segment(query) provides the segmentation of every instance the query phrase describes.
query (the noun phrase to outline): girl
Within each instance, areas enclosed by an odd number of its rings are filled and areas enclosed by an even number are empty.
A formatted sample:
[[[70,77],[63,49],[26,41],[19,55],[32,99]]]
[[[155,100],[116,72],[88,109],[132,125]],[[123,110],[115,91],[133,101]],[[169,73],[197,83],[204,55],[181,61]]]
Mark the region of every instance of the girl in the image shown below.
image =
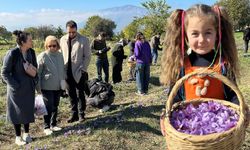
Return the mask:
[[[60,89],[64,90],[66,89],[66,85],[64,71],[64,65],[63,58],[62,54],[58,51],[60,47],[58,40],[55,36],[48,36],[45,40],[45,45],[44,43],[45,51],[38,55],[38,69],[39,83],[37,87],[38,93],[42,93],[48,114],[44,116],[44,132],[47,136],[53,133],[53,131],[57,131],[61,130],[61,128],[57,126],[57,122],[56,117],[57,119],[58,108],[60,97]]]
[[[134,52],[136,60],[136,81],[138,92],[137,90],[136,94],[142,96],[148,93],[148,88],[150,76],[150,65],[152,62],[152,58],[150,46],[148,42],[145,39],[144,35],[140,32],[139,31],[136,35],[136,39],[135,48]]]
[[[32,48],[32,38],[30,34],[25,32],[19,31],[14,31],[13,33],[16,37],[17,47],[13,49],[9,50],[4,59],[2,70],[2,76],[4,80],[7,84],[7,120],[13,124],[14,126],[16,137],[15,143],[18,145],[23,145],[32,141],[32,140],[29,134],[29,123],[34,122],[34,108],[35,92],[35,88],[37,81],[38,77],[37,79],[36,70],[34,76],[31,76],[25,71],[24,64],[31,63],[36,69],[37,65],[35,52]],[[21,124],[25,125],[24,126],[24,133],[22,138],[21,136]]]
[[[168,23],[168,30],[165,39],[165,44],[166,48],[163,55],[161,67],[162,69],[160,79],[162,83],[171,87],[179,78],[198,69],[211,69],[226,76],[235,83],[237,78],[239,77],[238,57],[232,27],[226,14],[224,9],[222,9],[217,6],[212,7],[201,4],[197,4],[187,10],[188,11],[177,10],[173,12]],[[220,81],[209,77],[195,77],[185,82],[183,87],[179,90],[177,95],[174,100],[174,102],[185,100],[190,100],[195,98],[204,97],[224,99],[238,104],[238,100],[234,92],[231,90]]]

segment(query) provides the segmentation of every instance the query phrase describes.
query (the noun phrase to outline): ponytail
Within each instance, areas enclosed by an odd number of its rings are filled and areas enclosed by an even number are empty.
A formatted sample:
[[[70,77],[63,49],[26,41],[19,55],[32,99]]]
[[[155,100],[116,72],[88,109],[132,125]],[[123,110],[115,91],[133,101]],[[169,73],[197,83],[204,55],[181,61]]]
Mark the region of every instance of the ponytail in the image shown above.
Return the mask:
[[[182,24],[182,20],[183,10],[178,9],[173,12],[169,18],[167,25],[166,31],[166,35],[164,40],[164,44],[163,55],[161,61],[161,69],[162,71],[160,77],[160,82],[165,85],[170,85],[176,82],[178,79],[181,65],[182,67],[183,62],[181,50],[182,44],[181,45],[182,37],[182,29],[181,31]],[[185,43],[184,44],[184,49],[187,47]]]

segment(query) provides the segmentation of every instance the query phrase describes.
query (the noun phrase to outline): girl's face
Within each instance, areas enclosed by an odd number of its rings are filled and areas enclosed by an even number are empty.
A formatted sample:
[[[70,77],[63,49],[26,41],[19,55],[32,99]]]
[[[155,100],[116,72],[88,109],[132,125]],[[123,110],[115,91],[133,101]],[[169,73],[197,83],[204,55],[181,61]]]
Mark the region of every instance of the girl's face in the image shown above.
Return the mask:
[[[190,48],[195,52],[198,54],[203,55],[208,53],[213,50],[215,45],[216,39],[216,30],[214,24],[213,24],[214,22],[209,19],[197,17],[190,17],[188,21],[188,24],[186,30],[188,40]]]

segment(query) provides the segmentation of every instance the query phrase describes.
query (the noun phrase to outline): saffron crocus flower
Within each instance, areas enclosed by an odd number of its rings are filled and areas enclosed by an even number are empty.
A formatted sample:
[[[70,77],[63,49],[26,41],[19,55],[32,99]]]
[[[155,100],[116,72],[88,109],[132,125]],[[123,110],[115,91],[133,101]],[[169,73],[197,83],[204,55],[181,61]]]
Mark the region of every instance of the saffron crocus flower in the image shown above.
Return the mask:
[[[195,107],[191,104],[189,104],[185,107],[179,108],[172,112],[171,116],[170,121],[174,128],[179,131],[184,133],[198,135],[203,135],[222,132],[230,129],[234,127],[237,123],[239,119],[239,115],[237,114],[235,110],[229,108],[217,102],[211,101],[207,102],[204,102]]]

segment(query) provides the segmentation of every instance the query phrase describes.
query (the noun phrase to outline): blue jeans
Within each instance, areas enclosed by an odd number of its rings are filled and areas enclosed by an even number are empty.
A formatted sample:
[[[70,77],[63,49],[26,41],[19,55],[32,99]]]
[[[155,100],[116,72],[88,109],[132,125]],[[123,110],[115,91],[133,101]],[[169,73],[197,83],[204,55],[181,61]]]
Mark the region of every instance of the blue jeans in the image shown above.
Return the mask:
[[[97,59],[96,62],[97,71],[98,79],[101,80],[102,80],[102,68],[104,72],[104,81],[108,83],[109,79],[109,66],[108,59],[106,58],[104,59]]]
[[[158,50],[156,49],[152,49],[152,50],[153,63],[156,64],[157,62],[158,54]]]
[[[136,66],[136,82],[138,91],[142,93],[146,93],[148,92],[148,88],[150,76],[150,64],[143,64],[137,63]]]

